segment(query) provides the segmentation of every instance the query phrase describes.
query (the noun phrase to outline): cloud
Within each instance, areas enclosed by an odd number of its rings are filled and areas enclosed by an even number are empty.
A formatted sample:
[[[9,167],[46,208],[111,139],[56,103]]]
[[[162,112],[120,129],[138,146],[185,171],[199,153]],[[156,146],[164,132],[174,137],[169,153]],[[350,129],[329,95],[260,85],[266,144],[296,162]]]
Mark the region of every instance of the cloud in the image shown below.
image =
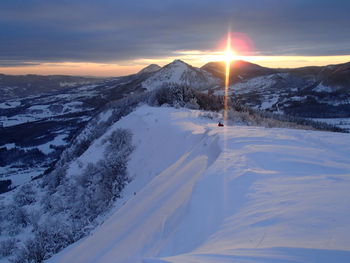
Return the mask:
[[[280,1],[276,0],[215,0],[190,1],[184,0],[140,0],[134,1],[90,0],[50,0],[14,0],[0,2],[0,60],[31,61],[49,62],[54,61],[76,61],[107,62],[148,58],[158,58],[167,56],[176,50],[214,50],[218,41],[226,33],[229,23],[233,31],[242,32],[248,35],[254,43],[257,54],[266,55],[337,55],[350,54],[350,37],[348,30],[350,23],[347,12],[350,8],[350,2],[341,0],[336,1],[322,0],[317,1],[289,0]]]
[[[0,67],[27,67],[40,65],[42,63],[36,62],[26,62],[22,61],[8,60],[0,60]]]

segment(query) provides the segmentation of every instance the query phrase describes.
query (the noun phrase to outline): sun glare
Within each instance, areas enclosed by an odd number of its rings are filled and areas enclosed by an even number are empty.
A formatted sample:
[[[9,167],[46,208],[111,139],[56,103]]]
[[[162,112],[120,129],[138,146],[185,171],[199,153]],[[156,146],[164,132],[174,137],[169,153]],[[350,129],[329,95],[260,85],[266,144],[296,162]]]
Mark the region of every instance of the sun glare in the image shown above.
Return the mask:
[[[234,60],[235,60],[236,54],[235,56],[235,52],[231,49],[229,49],[225,51],[224,56],[224,61],[226,62],[230,62]]]
[[[227,36],[226,45],[226,49],[224,55],[226,67],[225,68],[225,85],[224,104],[224,122],[227,122],[228,106],[228,94],[230,83],[230,73],[231,63],[233,59],[234,61],[234,52],[232,51],[231,44],[231,36],[229,33]]]
[[[231,37],[231,35],[229,34],[227,35],[226,44],[226,48],[224,52],[223,53],[223,61],[226,61],[224,62],[229,63],[235,59],[236,55],[232,48]]]

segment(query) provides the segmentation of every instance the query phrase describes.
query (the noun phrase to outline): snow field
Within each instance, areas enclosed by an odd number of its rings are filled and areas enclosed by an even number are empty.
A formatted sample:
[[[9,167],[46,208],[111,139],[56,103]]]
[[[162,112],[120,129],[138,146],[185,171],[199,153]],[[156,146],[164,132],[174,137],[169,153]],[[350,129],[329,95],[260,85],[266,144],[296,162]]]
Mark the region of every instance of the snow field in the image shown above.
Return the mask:
[[[102,263],[106,262],[131,263],[170,263],[265,262],[350,262],[350,210],[348,206],[350,181],[350,145],[349,134],[282,129],[268,129],[259,127],[233,126],[217,127],[215,121],[198,117],[199,112],[191,110],[142,106],[112,126],[110,131],[116,128],[127,128],[132,131],[135,148],[128,165],[128,171],[133,180],[124,190],[123,196],[109,216],[91,235],[65,249],[47,262],[53,263],[64,262]],[[88,161],[97,149],[91,148],[84,155]],[[98,147],[97,141],[91,147]]]

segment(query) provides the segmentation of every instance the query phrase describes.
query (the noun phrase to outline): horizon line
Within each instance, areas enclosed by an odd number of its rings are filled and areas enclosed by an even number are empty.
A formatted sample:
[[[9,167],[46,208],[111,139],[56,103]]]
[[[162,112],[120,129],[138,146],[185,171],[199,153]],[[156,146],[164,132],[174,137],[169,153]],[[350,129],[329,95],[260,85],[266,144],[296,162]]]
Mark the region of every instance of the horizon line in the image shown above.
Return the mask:
[[[198,54],[198,51],[185,51],[182,56],[150,59],[140,59],[127,61],[103,63],[91,62],[38,62],[26,65],[6,66],[0,66],[0,74],[11,75],[41,75],[43,76],[58,75],[88,77],[103,78],[125,76],[135,74],[143,68],[151,64],[156,64],[162,67],[176,60],[181,60],[190,65],[199,68],[210,62],[224,62],[218,55],[203,55],[203,53]],[[250,63],[256,64],[263,67],[275,69],[289,69],[318,66],[328,66],[350,62],[350,55],[335,55],[333,56],[235,56],[234,61],[244,61]]]

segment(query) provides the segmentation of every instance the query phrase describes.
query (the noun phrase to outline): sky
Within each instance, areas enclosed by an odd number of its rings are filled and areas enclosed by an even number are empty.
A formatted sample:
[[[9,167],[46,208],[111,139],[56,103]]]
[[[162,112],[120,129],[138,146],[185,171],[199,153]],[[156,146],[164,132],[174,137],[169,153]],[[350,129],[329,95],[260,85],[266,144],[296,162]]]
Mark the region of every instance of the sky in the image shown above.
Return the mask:
[[[59,74],[105,76],[116,76],[129,74],[137,71],[151,63],[156,63],[162,66],[177,58],[185,61],[194,66],[201,66],[210,61],[219,60],[228,31],[232,36],[232,47],[238,59],[242,59],[270,67],[295,67],[311,65],[323,65],[341,63],[350,61],[350,20],[348,14],[350,7],[350,0],[184,0],[130,0],[126,1],[114,0],[0,0],[0,73],[13,74]]]

